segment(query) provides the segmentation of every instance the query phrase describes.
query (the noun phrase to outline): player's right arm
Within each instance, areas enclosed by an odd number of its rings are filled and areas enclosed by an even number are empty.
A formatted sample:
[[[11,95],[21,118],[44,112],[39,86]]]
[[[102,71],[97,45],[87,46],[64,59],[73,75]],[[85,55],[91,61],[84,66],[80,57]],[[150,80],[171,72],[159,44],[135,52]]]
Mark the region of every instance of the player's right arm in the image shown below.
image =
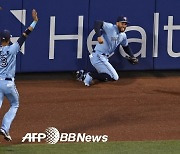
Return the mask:
[[[26,29],[22,35],[17,41],[19,45],[19,47],[21,47],[25,41],[28,35],[32,32],[35,27],[37,22],[38,22],[38,18],[37,13],[35,9],[32,10],[32,15],[33,21],[31,25]]]
[[[102,35],[101,30],[103,27],[103,21],[95,21],[94,25],[94,29],[96,33],[98,42],[101,44],[103,44],[103,38],[100,36]]]

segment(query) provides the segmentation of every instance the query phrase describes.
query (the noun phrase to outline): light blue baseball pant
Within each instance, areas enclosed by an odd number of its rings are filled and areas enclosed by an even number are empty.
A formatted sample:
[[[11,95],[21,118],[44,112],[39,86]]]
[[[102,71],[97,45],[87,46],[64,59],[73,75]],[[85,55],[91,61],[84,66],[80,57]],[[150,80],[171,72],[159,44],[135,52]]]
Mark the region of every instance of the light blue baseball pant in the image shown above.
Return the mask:
[[[93,52],[92,55],[91,53],[89,57],[90,57],[91,64],[95,67],[98,73],[105,73],[111,76],[112,79],[117,80],[119,79],[119,77],[116,71],[110,63],[109,64],[108,56],[104,55],[103,55],[97,51]]]
[[[10,103],[10,107],[8,111],[4,116],[2,121],[2,125],[1,128],[3,129],[8,133],[12,122],[16,115],[16,113],[18,109],[19,105],[19,95],[14,82],[15,81],[0,80],[0,108],[1,108],[4,97],[5,96],[6,96]]]

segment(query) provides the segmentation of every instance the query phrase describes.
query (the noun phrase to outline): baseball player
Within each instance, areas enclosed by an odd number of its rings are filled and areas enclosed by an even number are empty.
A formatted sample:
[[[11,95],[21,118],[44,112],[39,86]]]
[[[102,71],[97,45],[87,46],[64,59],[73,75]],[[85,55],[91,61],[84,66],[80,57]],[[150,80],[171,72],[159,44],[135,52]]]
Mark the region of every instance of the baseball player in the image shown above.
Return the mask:
[[[16,56],[18,53],[21,47],[25,41],[28,35],[32,32],[36,25],[38,21],[37,11],[33,9],[32,12],[33,23],[27,28],[19,39],[15,43],[11,43],[10,38],[11,36],[9,31],[7,30],[3,30],[0,34],[0,40],[1,44],[0,51],[0,108],[1,108],[4,96],[6,96],[10,103],[10,107],[7,113],[5,114],[3,118],[2,123],[0,130],[0,135],[3,135],[5,140],[9,141],[13,140],[9,134],[10,127],[12,122],[16,115],[19,105],[19,95],[14,82],[15,73],[16,61]]]
[[[95,68],[98,72],[89,72],[85,73],[84,70],[77,71],[77,80],[82,81],[83,81],[86,86],[90,86],[94,78],[100,81],[114,81],[119,79],[119,77],[116,71],[113,67],[108,61],[109,55],[113,54],[116,48],[120,45],[122,46],[125,52],[129,55],[127,58],[132,64],[136,64],[138,63],[138,59],[134,57],[134,56],[131,49],[128,44],[127,37],[125,33],[126,28],[128,23],[127,17],[123,16],[119,16],[115,25],[102,21],[95,21],[94,28],[94,29],[96,33],[98,42],[95,47],[93,52],[89,55],[91,63]]]

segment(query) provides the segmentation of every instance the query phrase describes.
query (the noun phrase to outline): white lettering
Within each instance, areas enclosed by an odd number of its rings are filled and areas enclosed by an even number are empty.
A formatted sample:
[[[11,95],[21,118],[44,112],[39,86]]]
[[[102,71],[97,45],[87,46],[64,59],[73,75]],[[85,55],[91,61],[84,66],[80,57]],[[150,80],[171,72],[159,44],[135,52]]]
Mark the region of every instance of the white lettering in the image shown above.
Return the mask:
[[[94,136],[93,134],[92,139],[92,141],[95,142],[100,142],[100,141],[102,137],[103,136],[96,136],[98,135]]]
[[[86,142],[91,142],[91,138],[93,138],[89,135],[88,134],[85,138]]]
[[[35,142],[36,139],[38,139],[38,137],[36,137],[38,133],[32,133],[32,137],[30,138],[32,138],[32,142]]]
[[[153,57],[158,57],[158,43],[159,29],[159,13],[154,13],[154,23],[153,38]]]
[[[167,44],[167,50],[168,54],[172,57],[180,57],[180,51],[179,53],[175,53],[172,48],[173,40],[173,30],[180,30],[180,25],[173,25],[173,16],[168,16],[168,25],[166,26],[164,26],[164,30],[168,30],[168,34],[167,39],[168,37]]]
[[[49,59],[54,59],[54,44],[55,40],[78,40],[77,51],[77,59],[82,58],[82,54],[83,34],[83,16],[79,16],[78,29],[78,35],[55,35],[55,16],[51,16],[53,17],[50,17],[50,36],[49,51]]]
[[[76,134],[74,133],[69,133],[68,141],[71,142],[75,142],[76,140]]]
[[[22,139],[22,142],[24,142],[27,138],[29,143],[30,141],[31,143],[31,133],[27,133]]]
[[[84,142],[85,141],[86,133],[80,134],[82,133],[78,133],[76,142],[80,142],[78,141]]]
[[[107,135],[103,135],[102,138],[102,142],[107,142],[108,140],[108,136]]]
[[[46,138],[46,134],[44,133],[38,133],[38,138],[37,136],[38,142],[41,142],[41,140]]]
[[[60,136],[60,141],[62,142],[66,142],[68,139],[68,134],[66,133],[61,133]]]

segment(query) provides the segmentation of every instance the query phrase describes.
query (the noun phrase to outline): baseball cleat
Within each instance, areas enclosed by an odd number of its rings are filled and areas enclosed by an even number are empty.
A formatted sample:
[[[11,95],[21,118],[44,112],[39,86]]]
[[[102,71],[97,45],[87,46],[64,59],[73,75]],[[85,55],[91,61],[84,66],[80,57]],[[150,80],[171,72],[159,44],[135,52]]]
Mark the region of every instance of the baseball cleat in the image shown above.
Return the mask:
[[[85,77],[85,75],[84,77],[85,73],[84,70],[80,70],[76,72],[76,79],[79,81],[83,81]]]
[[[88,74],[90,73],[86,73],[85,78],[83,82],[84,82],[85,86],[90,86],[90,83],[91,85],[93,78]]]
[[[87,85],[89,88],[90,84],[89,83],[84,83],[86,87]]]
[[[8,134],[10,133],[8,133],[3,129],[1,127],[0,131],[0,135],[3,135],[5,140],[8,141],[12,141],[12,139],[10,135]]]

